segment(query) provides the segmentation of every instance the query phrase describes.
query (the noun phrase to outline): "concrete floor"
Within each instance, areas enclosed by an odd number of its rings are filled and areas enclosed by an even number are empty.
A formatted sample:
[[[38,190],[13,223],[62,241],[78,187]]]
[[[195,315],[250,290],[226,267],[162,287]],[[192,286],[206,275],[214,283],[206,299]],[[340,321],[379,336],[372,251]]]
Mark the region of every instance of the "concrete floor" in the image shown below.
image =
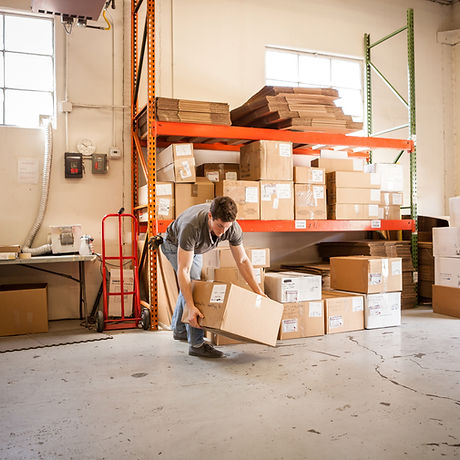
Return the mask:
[[[357,332],[280,342],[277,348],[246,344],[222,347],[228,355],[224,360],[206,360],[187,356],[187,344],[173,341],[170,332],[127,331],[114,333],[112,340],[0,354],[0,459],[150,459],[154,458],[175,459],[414,459],[453,458],[460,455],[460,320],[434,314],[425,307],[403,312],[402,327]]]

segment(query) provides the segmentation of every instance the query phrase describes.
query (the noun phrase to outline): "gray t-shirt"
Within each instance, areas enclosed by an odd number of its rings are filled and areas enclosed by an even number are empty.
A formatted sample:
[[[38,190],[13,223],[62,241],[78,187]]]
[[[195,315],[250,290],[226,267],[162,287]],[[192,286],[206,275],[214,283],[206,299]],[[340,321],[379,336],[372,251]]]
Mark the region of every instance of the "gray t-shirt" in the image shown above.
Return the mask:
[[[226,240],[233,246],[238,246],[242,244],[242,232],[241,228],[237,222],[233,222],[230,228],[220,237],[212,236],[208,224],[208,214],[210,210],[210,204],[199,204],[191,207],[183,212],[168,226],[166,234],[166,240],[175,246],[180,247],[187,251],[194,251],[195,254],[202,254],[209,251],[217,246],[219,242]]]

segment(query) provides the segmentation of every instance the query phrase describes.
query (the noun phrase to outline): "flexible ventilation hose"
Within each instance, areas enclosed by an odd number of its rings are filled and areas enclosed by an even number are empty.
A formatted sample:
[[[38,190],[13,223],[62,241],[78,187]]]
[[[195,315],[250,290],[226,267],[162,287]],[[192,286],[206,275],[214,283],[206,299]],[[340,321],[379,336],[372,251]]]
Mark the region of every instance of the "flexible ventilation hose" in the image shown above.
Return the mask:
[[[42,255],[51,253],[51,244],[46,244],[36,248],[30,248],[36,235],[42,224],[47,206],[49,188],[51,164],[53,149],[52,124],[50,117],[44,121],[42,126],[45,137],[45,142],[44,157],[40,203],[38,212],[34,223],[23,245],[22,252],[34,255]]]

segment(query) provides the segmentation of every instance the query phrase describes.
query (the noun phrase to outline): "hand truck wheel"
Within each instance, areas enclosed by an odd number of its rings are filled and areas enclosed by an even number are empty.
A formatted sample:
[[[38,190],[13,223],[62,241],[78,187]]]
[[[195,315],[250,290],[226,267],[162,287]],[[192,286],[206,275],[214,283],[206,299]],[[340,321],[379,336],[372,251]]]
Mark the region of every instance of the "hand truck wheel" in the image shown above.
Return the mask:
[[[96,326],[97,332],[103,332],[104,328],[104,316],[102,311],[100,310],[97,311],[96,320]]]
[[[146,308],[145,307],[142,311],[141,315],[142,327],[145,330],[149,330],[151,325],[150,311]]]

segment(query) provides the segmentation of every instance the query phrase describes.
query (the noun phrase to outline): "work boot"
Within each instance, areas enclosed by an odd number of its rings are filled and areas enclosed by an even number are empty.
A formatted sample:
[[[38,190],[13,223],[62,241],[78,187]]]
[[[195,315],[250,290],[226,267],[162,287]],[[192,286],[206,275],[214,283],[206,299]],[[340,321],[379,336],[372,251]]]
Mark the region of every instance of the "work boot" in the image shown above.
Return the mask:
[[[200,346],[198,347],[190,346],[189,349],[189,355],[194,356],[206,358],[220,358],[225,356],[224,353],[216,349],[211,345],[205,342]]]
[[[187,332],[185,329],[183,332],[179,332],[173,331],[173,339],[175,340],[182,341],[186,341],[188,340],[187,336]]]

